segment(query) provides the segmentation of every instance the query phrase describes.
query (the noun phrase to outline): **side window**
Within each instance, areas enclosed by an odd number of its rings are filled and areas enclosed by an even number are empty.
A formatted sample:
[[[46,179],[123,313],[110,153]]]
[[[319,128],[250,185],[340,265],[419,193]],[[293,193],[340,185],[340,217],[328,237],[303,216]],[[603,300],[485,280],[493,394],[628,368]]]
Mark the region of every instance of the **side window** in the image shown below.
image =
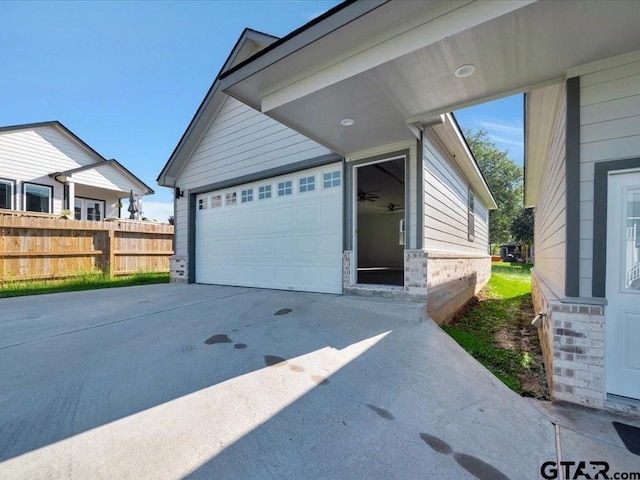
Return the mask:
[[[286,181],[280,182],[278,184],[278,196],[284,196],[291,195],[292,193],[292,183],[291,179]]]
[[[271,198],[271,185],[263,185],[265,186],[260,186],[258,190],[258,198],[261,200]]]
[[[304,177],[299,179],[299,192],[301,193],[313,191],[315,190],[315,176],[312,176],[308,177]]]
[[[227,193],[225,197],[225,204],[228,205],[235,205],[237,202],[237,192],[230,192],[232,193]]]
[[[216,195],[211,197],[211,208],[215,208],[223,206],[222,205],[222,199],[221,195]]]
[[[475,198],[473,192],[469,189],[468,196],[468,241],[474,241],[475,237]]]
[[[14,187],[14,182],[9,180],[0,179],[0,209],[13,209]]]
[[[323,188],[329,188],[336,187],[340,186],[341,182],[340,176],[340,171],[333,171],[335,172],[323,173]]]
[[[53,187],[44,185],[25,183],[23,184],[24,194],[24,210],[33,212],[52,213],[52,207]]]
[[[247,189],[241,191],[241,203],[245,203],[253,201],[253,189]]]

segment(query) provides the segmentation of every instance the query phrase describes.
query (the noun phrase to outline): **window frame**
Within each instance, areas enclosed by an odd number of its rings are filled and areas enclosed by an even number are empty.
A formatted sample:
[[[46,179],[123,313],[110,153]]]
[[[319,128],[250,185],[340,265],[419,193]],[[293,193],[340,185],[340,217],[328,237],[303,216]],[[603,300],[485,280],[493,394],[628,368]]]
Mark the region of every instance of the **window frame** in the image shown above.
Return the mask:
[[[266,184],[264,185],[258,186],[258,200],[264,200],[272,198],[272,185],[270,184]]]
[[[239,203],[248,203],[253,202],[253,200],[254,190],[252,186],[251,188],[243,189],[241,191],[241,202]]]
[[[340,187],[342,184],[342,172],[339,170],[331,170],[333,171],[323,172],[322,179],[323,189],[326,189]],[[329,175],[329,179],[325,178]]]
[[[278,197],[281,197],[293,195],[293,184],[292,180],[283,180],[277,183],[277,193]]]
[[[310,176],[299,177],[298,188],[298,193],[306,193],[315,191],[315,174]]]
[[[5,209],[10,210],[16,210],[15,192],[16,194],[16,181],[9,179],[0,177],[0,183],[2,184],[9,185],[10,189],[10,194],[8,199],[9,201],[9,206]]]
[[[470,188],[468,191],[468,200],[467,204],[468,214],[468,241],[473,242],[475,239],[475,196],[472,190]]]
[[[235,191],[231,192],[225,193],[225,206],[230,206],[237,205],[238,196],[237,195],[237,191]]]
[[[50,185],[42,184],[34,182],[23,182],[22,185],[23,207],[23,211],[29,211],[37,213],[42,213],[53,214],[53,206],[54,190],[54,186]],[[32,210],[27,210],[27,187],[30,186],[43,187],[49,190],[50,194],[49,195],[48,208],[48,212],[43,212]]]
[[[221,208],[223,205],[222,198],[223,198],[221,194],[215,194],[217,195],[213,195],[210,197],[210,201],[211,209],[217,208]]]

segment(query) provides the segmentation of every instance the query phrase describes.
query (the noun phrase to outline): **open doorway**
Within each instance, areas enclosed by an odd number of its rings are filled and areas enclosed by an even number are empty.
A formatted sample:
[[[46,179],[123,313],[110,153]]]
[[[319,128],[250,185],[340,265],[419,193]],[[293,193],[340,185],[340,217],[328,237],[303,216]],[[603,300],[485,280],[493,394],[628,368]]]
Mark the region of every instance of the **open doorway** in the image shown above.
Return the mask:
[[[356,188],[355,192],[357,245],[357,284],[375,284],[404,286],[405,213],[405,156],[356,167]]]

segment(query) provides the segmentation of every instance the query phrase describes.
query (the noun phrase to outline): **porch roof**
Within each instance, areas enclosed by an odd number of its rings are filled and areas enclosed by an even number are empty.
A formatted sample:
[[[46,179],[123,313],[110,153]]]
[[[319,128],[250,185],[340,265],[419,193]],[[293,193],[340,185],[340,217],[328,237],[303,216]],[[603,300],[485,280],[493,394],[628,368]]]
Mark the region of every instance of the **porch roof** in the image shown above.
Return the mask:
[[[640,48],[640,38],[637,34],[637,20],[640,16],[640,1],[584,1],[580,2],[546,1],[446,1],[438,0],[414,2],[376,0],[345,2],[255,55],[221,74],[220,85],[223,91],[344,156],[379,146],[414,139],[418,129],[433,122],[439,115],[501,97],[542,88],[563,81],[569,69]],[[471,65],[466,71],[476,70],[469,76],[460,76],[459,67]],[[351,127],[340,124],[345,119],[353,120]]]

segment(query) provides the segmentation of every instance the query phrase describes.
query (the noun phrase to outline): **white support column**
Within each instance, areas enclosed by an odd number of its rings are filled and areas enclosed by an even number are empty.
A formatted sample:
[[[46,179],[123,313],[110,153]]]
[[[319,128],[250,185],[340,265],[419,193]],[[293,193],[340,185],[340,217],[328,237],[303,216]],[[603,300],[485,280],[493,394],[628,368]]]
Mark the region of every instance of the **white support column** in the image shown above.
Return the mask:
[[[73,182],[68,180],[67,183],[68,187],[68,191],[69,209],[71,213],[71,218],[75,218],[75,183]]]

